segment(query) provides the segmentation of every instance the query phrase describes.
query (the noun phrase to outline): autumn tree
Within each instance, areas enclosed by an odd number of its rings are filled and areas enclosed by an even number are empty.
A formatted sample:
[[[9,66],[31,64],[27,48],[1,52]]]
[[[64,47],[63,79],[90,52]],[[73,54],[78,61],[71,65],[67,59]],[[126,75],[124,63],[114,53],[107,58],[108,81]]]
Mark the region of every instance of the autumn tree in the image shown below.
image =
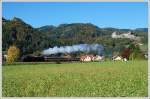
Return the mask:
[[[15,45],[11,45],[13,46],[10,46],[7,52],[7,56],[8,55],[6,59],[7,64],[8,63],[12,63],[18,59],[19,57],[20,52],[19,47],[18,49]]]

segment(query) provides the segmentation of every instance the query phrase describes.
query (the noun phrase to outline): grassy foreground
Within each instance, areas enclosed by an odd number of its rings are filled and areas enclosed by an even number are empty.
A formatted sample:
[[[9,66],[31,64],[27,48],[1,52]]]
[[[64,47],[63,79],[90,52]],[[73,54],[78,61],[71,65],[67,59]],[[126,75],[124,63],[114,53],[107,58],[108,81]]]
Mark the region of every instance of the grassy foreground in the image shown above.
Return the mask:
[[[101,96],[99,97],[108,96],[106,97],[113,96],[148,96],[148,62],[146,61],[136,61],[120,62],[122,61],[115,62],[111,61],[107,61],[105,62],[100,62],[78,63],[73,63],[51,64],[46,64],[24,65],[15,65],[3,66],[2,75],[3,79],[2,84],[2,95],[5,96]]]

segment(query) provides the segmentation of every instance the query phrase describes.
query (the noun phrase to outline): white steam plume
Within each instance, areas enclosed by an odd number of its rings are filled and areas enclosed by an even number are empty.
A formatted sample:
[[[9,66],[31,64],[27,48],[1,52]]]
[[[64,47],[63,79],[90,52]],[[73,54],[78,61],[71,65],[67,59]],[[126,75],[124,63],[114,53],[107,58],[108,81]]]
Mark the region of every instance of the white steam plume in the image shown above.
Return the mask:
[[[79,44],[77,45],[68,46],[64,46],[58,47],[56,46],[52,48],[49,48],[43,51],[42,53],[43,55],[47,55],[61,53],[67,53],[82,52],[89,52],[94,51],[98,53],[96,54],[100,54],[98,55],[103,54],[104,48],[102,45],[98,44]]]

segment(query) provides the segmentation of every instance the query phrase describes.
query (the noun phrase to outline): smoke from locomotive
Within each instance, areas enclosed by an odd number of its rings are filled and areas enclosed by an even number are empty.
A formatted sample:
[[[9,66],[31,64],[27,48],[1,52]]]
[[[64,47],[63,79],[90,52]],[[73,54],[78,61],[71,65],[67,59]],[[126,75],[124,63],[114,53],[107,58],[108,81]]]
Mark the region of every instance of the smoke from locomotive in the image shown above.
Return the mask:
[[[104,47],[100,44],[77,44],[79,45],[65,46],[58,47],[56,46],[52,48],[49,48],[43,51],[42,54],[44,55],[48,55],[60,53],[69,53],[80,52],[84,52],[88,53],[93,51],[97,53],[99,55],[103,55]]]

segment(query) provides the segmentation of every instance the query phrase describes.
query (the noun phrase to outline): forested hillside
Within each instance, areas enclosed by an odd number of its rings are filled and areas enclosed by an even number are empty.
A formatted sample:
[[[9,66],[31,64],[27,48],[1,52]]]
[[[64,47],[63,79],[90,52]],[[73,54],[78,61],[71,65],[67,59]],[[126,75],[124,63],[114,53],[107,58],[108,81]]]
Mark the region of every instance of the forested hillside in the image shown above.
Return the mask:
[[[98,43],[104,45],[104,47],[110,49],[115,46],[116,49],[120,48],[125,45],[130,43],[130,40],[125,38],[123,39],[115,39],[111,38],[111,34],[115,31],[122,33],[130,31],[132,31],[133,34],[142,38],[141,43],[147,44],[148,40],[148,37],[147,28],[139,28],[134,30],[126,29],[106,28],[101,28],[90,23],[78,23],[66,24],[62,24],[56,27],[51,25],[45,26],[39,28],[35,28],[30,25],[26,23],[22,20],[18,18],[15,18],[11,20],[7,20],[3,18],[2,21],[2,49],[3,51],[7,51],[10,45],[11,45],[15,44],[21,51],[21,55],[31,54],[34,53],[39,52],[47,48],[57,46],[63,46],[77,44],[81,44],[85,43],[89,44]]]

